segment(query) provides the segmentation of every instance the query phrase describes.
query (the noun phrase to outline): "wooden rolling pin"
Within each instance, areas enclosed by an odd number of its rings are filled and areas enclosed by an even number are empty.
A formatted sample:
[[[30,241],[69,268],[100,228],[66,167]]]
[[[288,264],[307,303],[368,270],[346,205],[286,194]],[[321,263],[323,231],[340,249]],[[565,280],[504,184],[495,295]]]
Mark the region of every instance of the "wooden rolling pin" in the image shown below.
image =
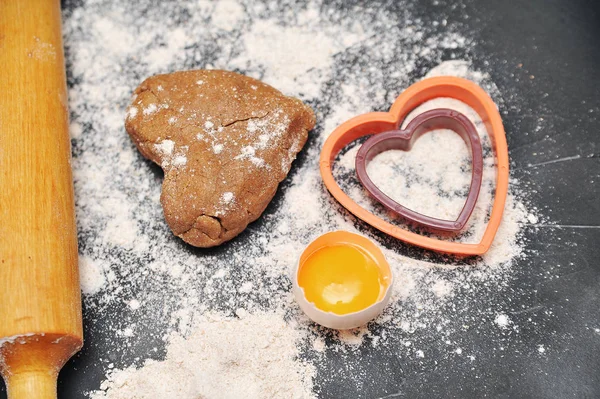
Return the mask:
[[[0,0],[0,370],[4,378],[10,399],[57,398],[57,374],[67,360],[81,347],[83,338],[72,177],[70,166],[70,145],[65,74],[61,30],[60,0]]]

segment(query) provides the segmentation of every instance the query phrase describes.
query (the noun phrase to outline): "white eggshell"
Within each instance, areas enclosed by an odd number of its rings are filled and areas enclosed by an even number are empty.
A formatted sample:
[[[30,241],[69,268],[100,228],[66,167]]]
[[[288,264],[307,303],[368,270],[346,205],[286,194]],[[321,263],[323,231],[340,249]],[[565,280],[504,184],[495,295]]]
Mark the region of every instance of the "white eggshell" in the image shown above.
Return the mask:
[[[378,301],[372,305],[360,311],[355,312],[342,315],[324,311],[317,308],[314,304],[306,299],[305,293],[303,288],[299,286],[298,279],[298,274],[304,252],[298,260],[292,276],[293,292],[296,299],[300,307],[310,319],[319,324],[329,328],[341,330],[355,328],[365,324],[379,315],[388,303],[391,295],[391,288],[393,284],[393,274],[387,262],[378,266],[389,269],[389,278],[384,296]],[[343,233],[346,237],[349,235],[360,237],[361,240],[368,240],[367,238],[353,233],[339,231],[325,234],[330,235],[335,237],[335,234]],[[306,251],[316,242],[325,236],[321,236],[308,246]],[[379,256],[385,258],[378,248]]]

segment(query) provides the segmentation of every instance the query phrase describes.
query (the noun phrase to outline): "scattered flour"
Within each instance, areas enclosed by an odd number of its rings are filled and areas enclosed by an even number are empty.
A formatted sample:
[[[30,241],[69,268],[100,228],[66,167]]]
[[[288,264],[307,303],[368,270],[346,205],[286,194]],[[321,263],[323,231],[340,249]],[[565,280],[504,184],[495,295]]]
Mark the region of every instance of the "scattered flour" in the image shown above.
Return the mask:
[[[432,254],[379,235],[341,208],[324,189],[317,166],[321,144],[337,125],[358,114],[388,109],[398,93],[425,74],[464,76],[481,84],[502,107],[502,95],[486,73],[477,71],[468,61],[442,61],[443,54],[468,58],[470,41],[449,27],[440,34],[409,13],[400,17],[373,6],[335,10],[325,2],[311,2],[298,9],[273,2],[235,1],[180,1],[177,6],[145,0],[131,4],[98,0],[86,0],[64,16],[73,150],[73,163],[80,244],[82,286],[89,327],[103,332],[105,357],[98,360],[108,379],[90,397],[107,399],[161,397],[313,397],[315,379],[322,373],[321,385],[340,372],[321,361],[330,353],[344,353],[345,374],[359,369],[363,345],[394,345],[397,354],[428,361],[430,342],[452,342],[463,328],[454,326],[457,319],[472,324],[496,312],[472,307],[504,288],[511,279],[513,261],[523,255],[522,226],[537,217],[511,189],[502,223],[492,248],[482,257],[467,260]],[[265,81],[286,93],[304,99],[316,109],[319,124],[272,205],[243,235],[220,248],[204,252],[185,245],[167,227],[159,204],[161,177],[137,151],[123,128],[123,119],[141,111],[145,116],[157,111],[159,106],[127,109],[132,91],[145,76],[188,68],[235,69]],[[289,275],[303,247],[318,235],[336,229],[359,232],[379,242],[392,266],[396,277],[391,304],[377,320],[361,329],[337,332],[314,325],[300,312],[290,293]],[[389,189],[391,194],[423,211],[451,218],[460,208],[469,181],[468,154],[462,140],[453,133],[440,131],[424,135],[411,152],[403,154],[383,153],[368,172]],[[485,163],[486,175],[477,208],[466,232],[452,239],[471,242],[482,234],[493,193],[493,161],[488,150]],[[354,144],[336,161],[336,176],[348,193],[363,205],[389,219],[394,219],[374,204],[356,182],[353,169]],[[269,145],[277,128],[249,124],[249,128],[265,130],[241,155],[261,164],[257,151]],[[185,167],[185,151],[166,140],[155,144],[173,166]],[[458,107],[473,119],[487,149],[490,142],[473,112],[447,99],[437,99],[421,107]],[[226,154],[214,125],[205,120],[199,139],[213,140],[213,152]],[[504,330],[511,321],[502,314],[494,322]],[[457,356],[460,346],[449,345],[446,356]],[[354,380],[357,387],[370,377],[359,373]],[[166,356],[147,349],[166,346]],[[236,199],[223,195],[224,205]],[[417,160],[417,153],[430,155]]]
[[[241,285],[241,286],[238,291],[241,293],[249,293],[252,291],[253,287],[253,283],[248,281]]]
[[[174,141],[170,140],[164,140],[159,143],[154,145],[155,149],[162,154],[166,156],[170,156],[173,152],[175,144]]]
[[[240,56],[232,60],[231,66],[245,69],[248,74],[261,78],[267,83],[272,84],[286,94],[300,95],[304,97],[316,97],[321,89],[321,85],[330,77],[330,68],[333,56],[338,52],[351,45],[358,37],[354,31],[346,32],[341,35],[334,29],[323,29],[324,25],[315,25],[307,17],[305,22],[295,26],[286,26],[275,20],[269,19],[256,21],[249,32],[244,35],[243,40],[245,50]]]
[[[93,294],[101,290],[106,282],[103,269],[99,260],[94,260],[87,256],[79,256],[80,280],[82,291],[89,294]]]
[[[187,163],[187,159],[185,155],[178,155],[172,159],[172,165],[176,167],[185,166]]]
[[[252,146],[245,146],[241,148],[241,150],[240,154],[235,157],[234,159],[238,160],[243,159],[247,159],[251,161],[255,166],[259,167],[266,166],[265,162],[263,159],[256,156],[256,148]]]
[[[534,214],[529,214],[528,216],[527,214],[527,219],[530,224],[537,224],[539,222],[539,218]]]
[[[134,299],[130,301],[129,301],[128,305],[132,310],[136,310],[140,308],[141,305],[139,301]]]
[[[510,320],[507,315],[503,314],[498,314],[495,319],[495,323],[501,328],[503,328],[503,329],[508,327],[510,323]]]
[[[241,312],[242,318],[224,318],[220,315],[206,314],[197,322],[194,332],[185,338],[175,333],[170,338],[165,361],[147,360],[140,369],[133,367],[111,372],[99,391],[92,393],[91,399],[113,398],[117,399],[191,398],[312,398],[311,389],[315,366],[296,360],[299,355],[298,341],[301,337],[300,332],[282,319],[282,315],[275,313],[257,313],[250,317]]]
[[[234,198],[234,194],[231,192],[226,192],[222,195],[221,200],[223,203],[228,204],[232,202]]]
[[[219,154],[223,151],[224,145],[222,144],[215,144],[213,147],[213,151],[215,154]]]
[[[144,108],[143,110],[143,114],[146,115],[150,115],[157,111],[158,109],[159,108],[155,105],[157,104],[151,104]],[[134,109],[136,109],[135,107]]]
[[[138,108],[134,106],[132,106],[128,108],[127,115],[127,119],[134,119],[138,112]]]
[[[438,297],[443,297],[450,294],[453,290],[453,286],[447,282],[442,280],[440,280],[435,282],[432,286],[432,290],[434,294]]]
[[[214,26],[225,31],[231,31],[235,30],[240,22],[245,16],[243,5],[236,1],[226,0],[215,2],[215,7],[211,16],[211,21]]]

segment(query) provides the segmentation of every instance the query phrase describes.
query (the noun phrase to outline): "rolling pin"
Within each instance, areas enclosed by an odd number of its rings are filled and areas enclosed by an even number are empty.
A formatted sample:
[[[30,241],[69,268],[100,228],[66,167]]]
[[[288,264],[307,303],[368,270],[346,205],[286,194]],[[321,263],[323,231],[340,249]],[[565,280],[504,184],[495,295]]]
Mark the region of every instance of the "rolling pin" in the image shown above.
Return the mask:
[[[67,360],[81,347],[83,340],[76,229],[68,127],[67,98],[59,0],[0,0],[0,310],[0,371],[5,381],[9,399],[57,398],[57,375]]]

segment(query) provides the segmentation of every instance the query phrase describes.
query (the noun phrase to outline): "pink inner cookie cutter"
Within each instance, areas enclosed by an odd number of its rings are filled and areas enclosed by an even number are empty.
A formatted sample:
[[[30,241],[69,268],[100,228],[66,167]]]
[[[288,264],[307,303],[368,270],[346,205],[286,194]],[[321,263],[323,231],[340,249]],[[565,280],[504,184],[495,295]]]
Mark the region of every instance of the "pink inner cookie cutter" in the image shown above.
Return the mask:
[[[482,181],[483,167],[483,159],[481,142],[475,127],[467,117],[456,111],[448,109],[435,109],[423,113],[415,117],[404,130],[395,130],[377,134],[368,139],[361,147],[356,157],[355,163],[358,179],[369,193],[379,202],[387,208],[409,221],[430,229],[454,232],[462,230],[472,213],[478,198]],[[457,219],[453,221],[431,217],[414,211],[401,205],[381,191],[373,182],[368,175],[366,169],[369,162],[377,155],[388,150],[398,150],[409,151],[419,137],[428,132],[436,129],[449,129],[460,135],[470,149],[472,158],[472,174],[470,186],[466,201]]]

